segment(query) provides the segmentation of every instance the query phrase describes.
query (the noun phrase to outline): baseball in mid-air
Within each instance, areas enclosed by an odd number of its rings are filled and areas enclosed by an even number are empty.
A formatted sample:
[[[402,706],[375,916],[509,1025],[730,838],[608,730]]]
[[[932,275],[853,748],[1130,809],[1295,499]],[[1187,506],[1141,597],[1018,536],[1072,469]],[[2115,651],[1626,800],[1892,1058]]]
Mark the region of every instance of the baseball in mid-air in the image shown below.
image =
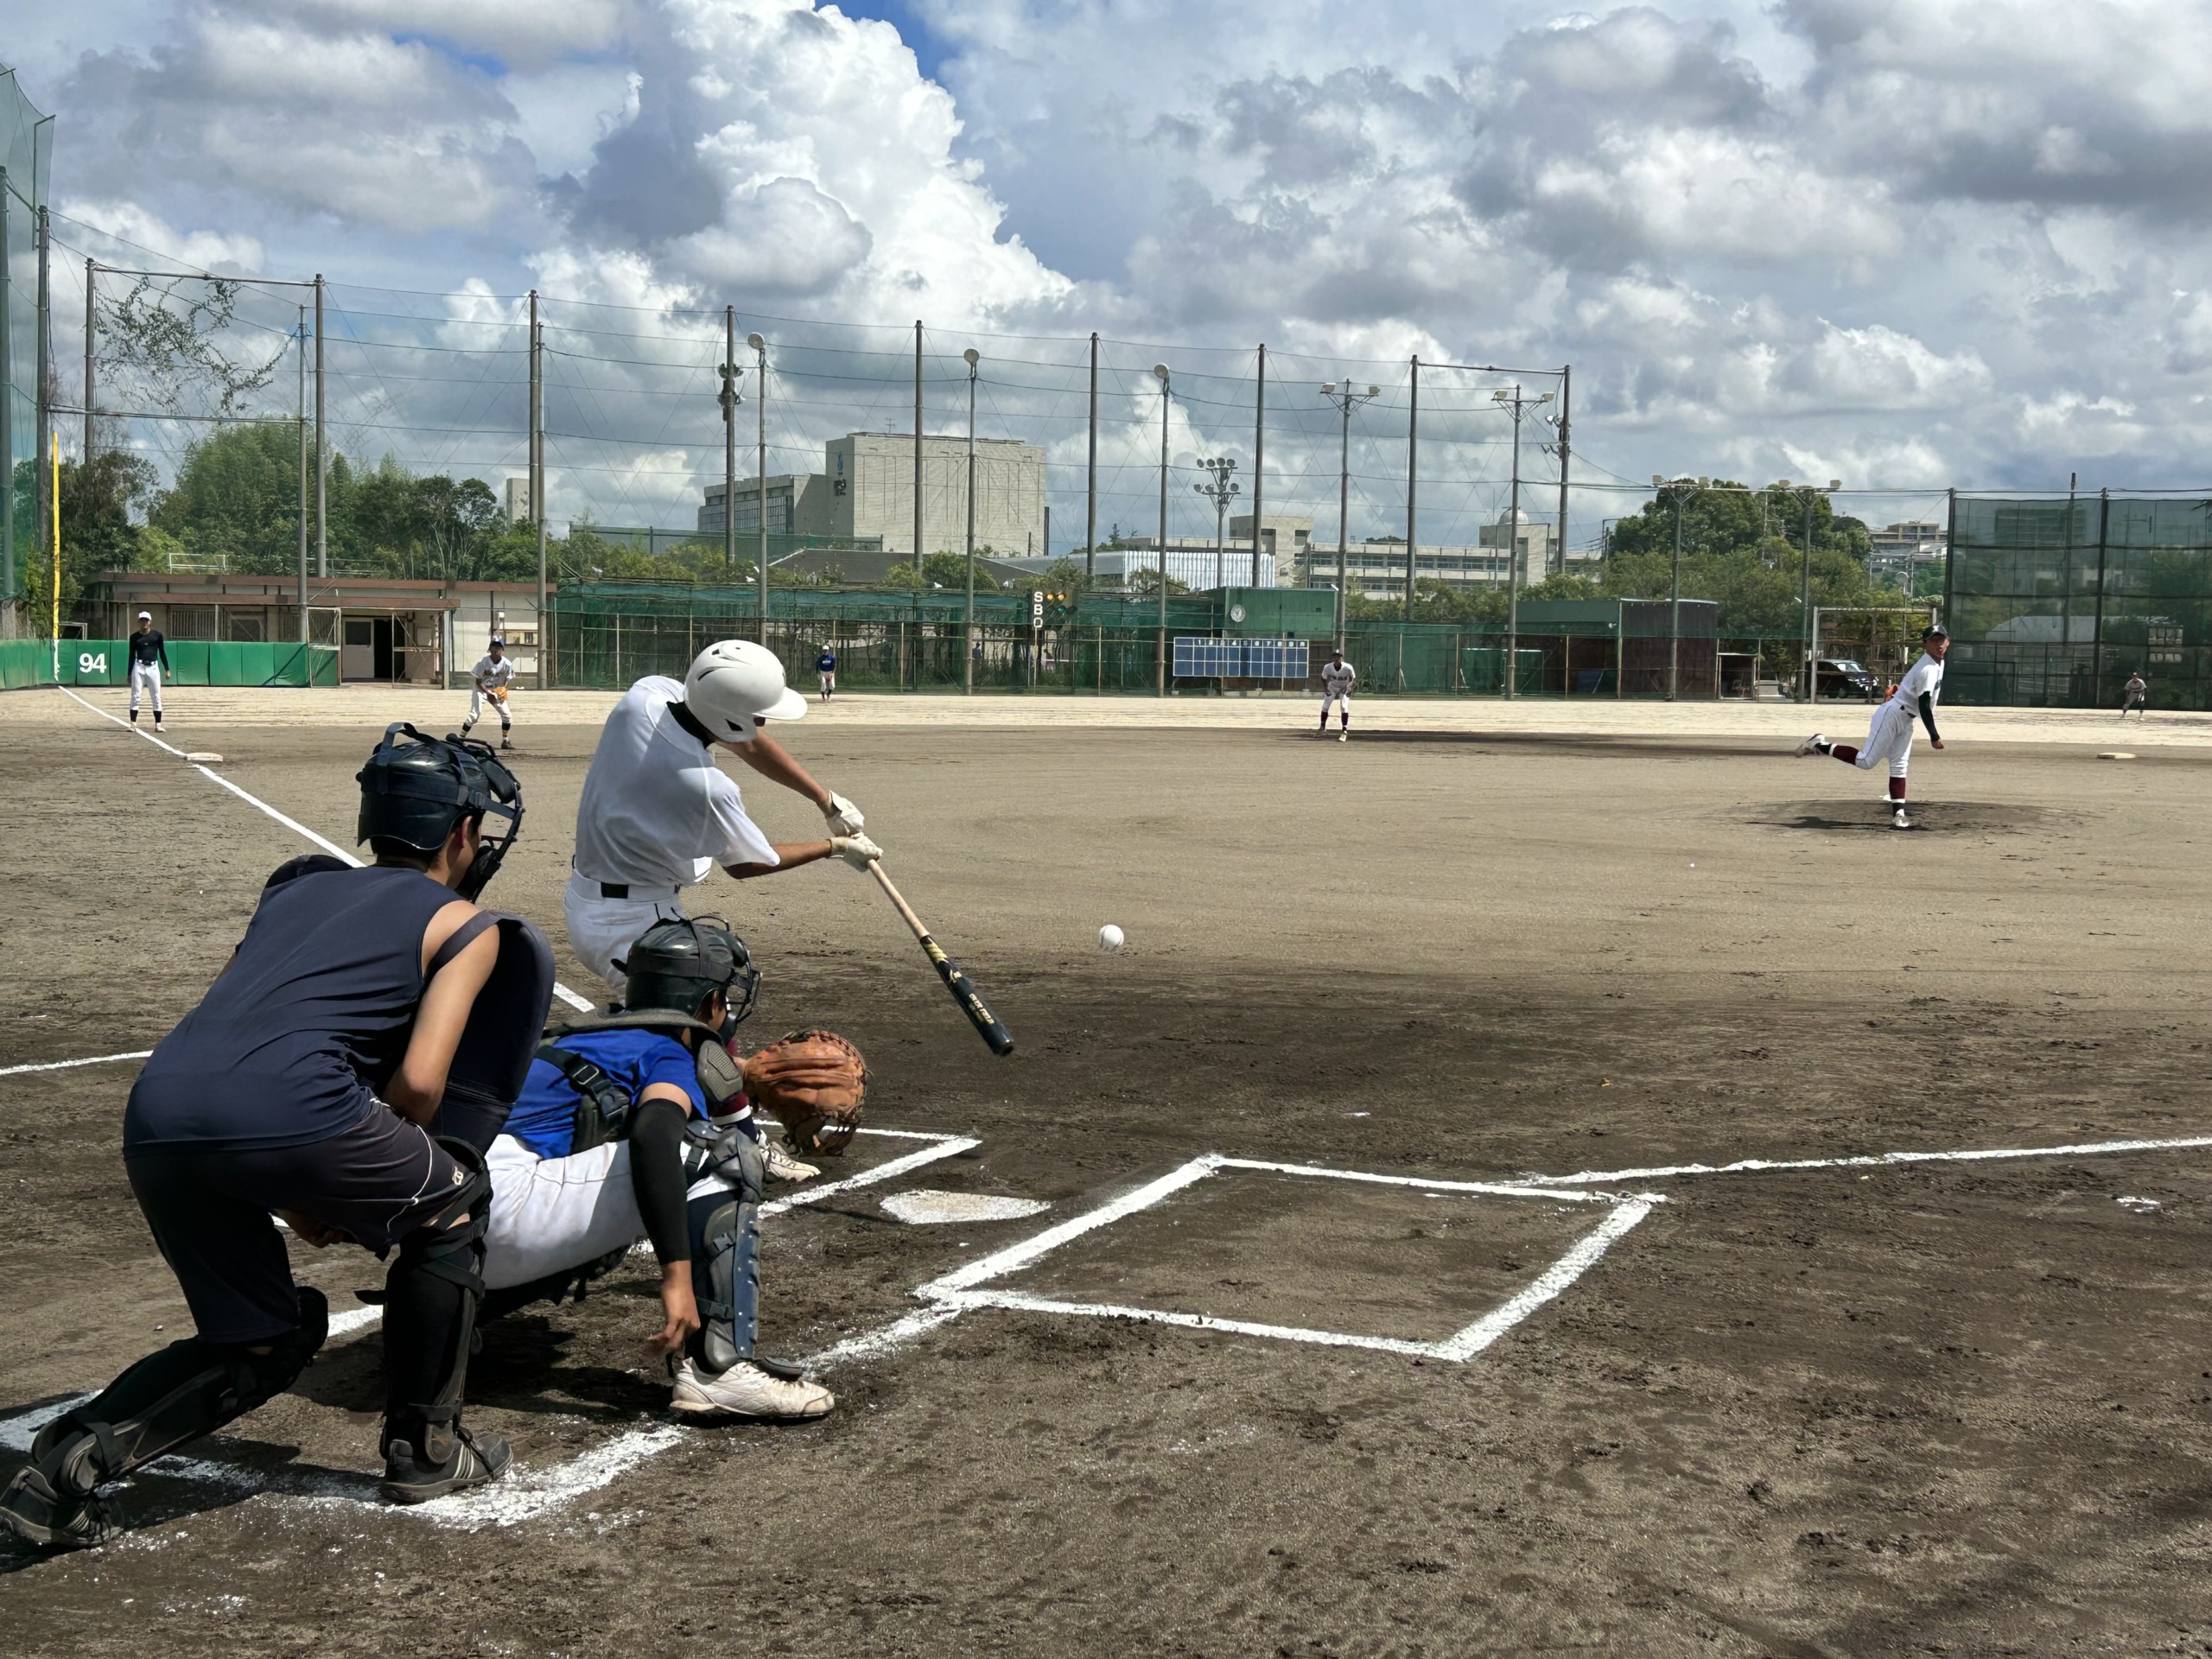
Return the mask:
[[[1116,925],[1109,924],[1101,927],[1098,935],[1098,942],[1101,949],[1109,953],[1120,951],[1124,944],[1125,936],[1122,928]]]

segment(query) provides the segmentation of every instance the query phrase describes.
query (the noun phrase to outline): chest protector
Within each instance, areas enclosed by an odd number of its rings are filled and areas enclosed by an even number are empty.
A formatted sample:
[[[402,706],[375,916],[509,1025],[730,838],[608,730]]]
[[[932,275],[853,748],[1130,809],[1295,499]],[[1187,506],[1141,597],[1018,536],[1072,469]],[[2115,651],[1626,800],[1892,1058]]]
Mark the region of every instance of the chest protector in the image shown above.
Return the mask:
[[[696,1057],[697,1077],[710,1115],[718,1116],[733,1109],[742,1090],[741,1071],[725,1049],[721,1033],[714,1027],[671,1010],[646,1009],[558,1023],[547,1028],[535,1057],[556,1069],[577,1095],[572,1152],[581,1152],[628,1137],[637,1103],[629,1087],[582,1054],[561,1046],[561,1039],[589,1033],[625,1029],[657,1030],[671,1035],[688,1028],[702,1036]]]

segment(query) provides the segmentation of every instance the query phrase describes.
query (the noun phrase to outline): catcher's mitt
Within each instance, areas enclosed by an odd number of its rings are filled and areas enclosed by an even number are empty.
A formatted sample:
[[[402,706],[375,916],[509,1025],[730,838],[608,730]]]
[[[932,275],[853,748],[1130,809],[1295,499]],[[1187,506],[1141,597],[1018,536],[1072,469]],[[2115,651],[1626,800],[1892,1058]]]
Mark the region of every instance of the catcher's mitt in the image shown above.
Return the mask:
[[[853,1135],[861,1114],[867,1073],[865,1061],[855,1045],[834,1033],[807,1029],[786,1036],[742,1060],[746,1092],[752,1103],[772,1115],[783,1125],[787,1143],[801,1154],[842,1154]]]

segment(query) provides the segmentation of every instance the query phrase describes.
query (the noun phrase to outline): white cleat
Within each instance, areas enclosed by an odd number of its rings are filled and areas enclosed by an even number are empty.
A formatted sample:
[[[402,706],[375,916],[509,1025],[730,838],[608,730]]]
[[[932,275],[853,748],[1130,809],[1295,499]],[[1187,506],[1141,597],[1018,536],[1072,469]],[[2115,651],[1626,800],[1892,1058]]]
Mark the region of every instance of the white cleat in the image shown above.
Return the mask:
[[[671,1406],[676,1412],[696,1417],[731,1416],[765,1421],[805,1421],[824,1416],[835,1408],[835,1395],[822,1385],[802,1378],[790,1379],[778,1376],[751,1361],[741,1361],[717,1376],[702,1372],[687,1357],[675,1373]]]
[[[1338,740],[1341,742],[1344,742],[1348,741],[1348,731],[1340,730]]]
[[[820,1167],[796,1159],[772,1134],[764,1142],[766,1173],[770,1179],[786,1181],[802,1181],[817,1177],[821,1173]]]
[[[1823,734],[1816,733],[1800,744],[1795,751],[1796,756],[1802,757],[1823,753],[1822,746],[1827,741]]]
[[[1891,826],[1894,830],[1910,830],[1915,827],[1913,821],[1909,816],[1905,809],[1900,806],[1894,810],[1891,821]]]

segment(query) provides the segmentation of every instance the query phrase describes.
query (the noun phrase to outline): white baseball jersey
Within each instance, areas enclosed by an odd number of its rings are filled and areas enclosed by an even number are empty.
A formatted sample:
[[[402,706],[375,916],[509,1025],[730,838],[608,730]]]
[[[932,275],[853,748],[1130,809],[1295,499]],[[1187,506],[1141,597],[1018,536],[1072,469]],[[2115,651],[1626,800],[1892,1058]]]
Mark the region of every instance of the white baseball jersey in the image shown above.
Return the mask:
[[[1929,698],[1931,709],[1940,701],[1940,689],[1944,671],[1943,664],[1923,652],[1904,677],[1889,702],[1891,706],[1903,710],[1909,715],[1917,715],[1919,697],[1924,692]]]
[[[496,661],[487,655],[480,659],[472,671],[473,677],[479,687],[486,690],[503,688],[512,681],[515,667],[513,659],[504,656]]]
[[[1356,672],[1349,663],[1340,664],[1331,663],[1323,664],[1320,674],[1325,699],[1348,696],[1357,679]]]
[[[773,847],[745,812],[738,784],[717,766],[713,748],[683,728],[669,710],[684,694],[681,681],[654,675],[638,681],[609,714],[587,775],[578,808],[574,866],[578,874],[594,881],[675,889],[703,881],[716,865],[779,863]]]

